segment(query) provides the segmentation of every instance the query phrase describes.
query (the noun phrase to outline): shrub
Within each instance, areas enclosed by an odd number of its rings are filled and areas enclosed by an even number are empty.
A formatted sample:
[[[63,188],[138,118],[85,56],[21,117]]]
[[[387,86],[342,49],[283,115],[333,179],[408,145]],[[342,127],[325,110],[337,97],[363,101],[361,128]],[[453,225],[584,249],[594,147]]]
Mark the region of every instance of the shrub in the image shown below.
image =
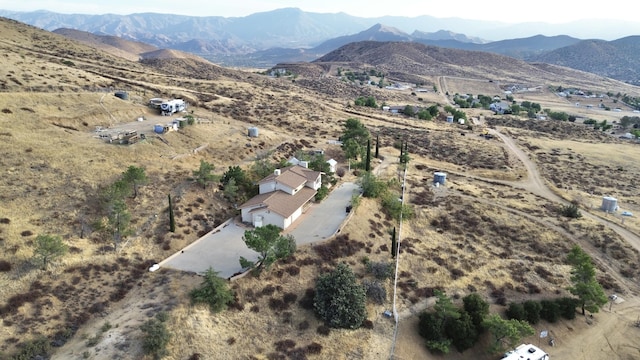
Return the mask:
[[[299,301],[299,304],[303,309],[310,310],[314,309],[314,307],[315,289],[311,288],[307,288],[309,289],[306,289],[304,297]]]
[[[304,331],[302,330],[307,330],[310,326],[309,322],[306,319],[298,324],[298,330]]]
[[[142,325],[141,329],[144,334],[142,344],[143,349],[145,354],[150,355],[155,359],[160,359],[168,354],[166,347],[169,342],[171,335],[167,329],[165,323],[155,319],[151,319]]]
[[[354,274],[350,267],[344,263],[340,263],[332,272],[319,276],[316,285],[316,292],[314,300],[314,307],[317,315],[331,327],[356,329],[359,328],[366,317],[366,309],[365,304],[366,298],[366,294],[363,286],[358,283]]]
[[[386,262],[368,262],[366,266],[368,270],[376,279],[383,280],[387,279],[393,275],[393,264]]]
[[[319,325],[321,326],[318,326],[317,330],[316,330],[318,334],[325,336],[328,336],[331,330],[328,326],[324,325]]]
[[[289,349],[290,349],[294,348],[296,344],[295,341],[288,339],[284,339],[286,340],[281,340],[274,343],[276,351],[281,352],[285,352]]]
[[[0,260],[0,272],[6,272],[11,271],[12,267],[11,263],[5,260]]]
[[[560,212],[563,216],[576,219],[582,217],[582,215],[576,203],[572,203],[561,207]]]
[[[528,323],[533,325],[538,323],[540,319],[542,306],[540,302],[530,300],[523,302],[523,307],[526,314],[526,319]]]
[[[320,354],[322,350],[322,345],[316,342],[314,342],[306,346],[307,353],[310,354],[314,355],[316,354]]]
[[[540,312],[540,317],[545,320],[549,322],[554,323],[560,318],[560,305],[556,301],[546,300],[542,300],[540,303],[541,307]]]
[[[12,358],[15,360],[29,360],[37,358],[48,358],[47,354],[48,355],[51,349],[50,341],[46,337],[42,336],[36,339],[23,343],[20,347],[20,349],[17,354]]]
[[[506,315],[508,319],[525,320],[526,320],[526,313],[523,305],[519,303],[515,303],[513,302],[511,303],[510,303],[506,311]]]
[[[377,281],[373,281],[365,280],[363,283],[367,297],[375,303],[378,304],[383,304],[386,300],[387,296],[386,289],[381,283]]]

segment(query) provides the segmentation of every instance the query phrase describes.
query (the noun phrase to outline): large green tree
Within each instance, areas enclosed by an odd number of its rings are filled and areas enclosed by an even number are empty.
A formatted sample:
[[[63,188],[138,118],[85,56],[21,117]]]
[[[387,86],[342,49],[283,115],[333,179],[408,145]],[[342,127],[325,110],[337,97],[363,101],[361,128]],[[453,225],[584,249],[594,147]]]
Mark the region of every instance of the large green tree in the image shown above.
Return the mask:
[[[131,185],[133,192],[133,197],[136,198],[138,194],[138,187],[148,182],[148,179],[144,168],[138,167],[132,165],[128,167],[126,171],[122,175],[122,179],[125,183]]]
[[[485,318],[489,313],[489,305],[479,294],[475,293],[471,293],[463,298],[463,305],[464,311],[470,315],[472,320],[478,331],[482,331],[482,324]]]
[[[367,128],[357,119],[350,118],[345,122],[344,131],[340,138],[343,143],[343,148],[348,159],[349,158],[363,158],[367,143],[370,138],[370,134]]]
[[[248,247],[258,253],[258,266],[256,269],[258,272],[265,268],[268,268],[271,264],[279,259],[285,258],[294,253],[296,249],[296,245],[295,240],[292,235],[288,235],[284,236],[280,234],[281,229],[275,225],[269,224],[268,225],[245,231],[243,240]],[[240,263],[243,268],[253,267],[255,263],[241,256]]]
[[[490,347],[490,351],[494,353],[502,352],[507,348],[512,348],[524,337],[529,336],[534,334],[534,330],[526,321],[516,320],[517,319],[505,320],[495,313],[485,318],[482,326],[492,334],[494,341],[493,345]]]
[[[67,253],[68,249],[67,245],[65,244],[60,236],[42,234],[37,236],[34,243],[35,247],[34,252],[34,259],[46,270],[51,261]]]
[[[595,268],[589,255],[576,244],[571,250],[566,259],[572,267],[571,278],[572,285],[568,290],[579,299],[583,315],[585,315],[585,310],[592,312],[598,312],[600,307],[607,303],[608,299],[602,287],[597,281],[595,275]]]
[[[203,188],[206,188],[207,185],[215,181],[216,177],[212,172],[215,168],[214,165],[207,162],[203,160],[200,160],[200,164],[199,169],[193,171],[194,178],[198,184],[202,185]]]
[[[234,297],[233,292],[229,289],[228,282],[224,279],[219,277],[217,272],[210,268],[204,273],[204,278],[200,286],[194,289],[190,293],[191,301],[195,304],[199,303],[208,304],[210,311],[215,313],[226,309],[227,305],[233,301]]]
[[[363,285],[359,283],[350,267],[344,263],[340,263],[333,271],[320,275],[316,282],[316,293],[314,299],[314,307],[318,316],[327,323],[330,327],[354,329],[359,328],[366,318],[366,293]]]
[[[455,321],[461,317],[460,313],[450,300],[443,292],[436,290],[435,294],[437,298],[434,308],[434,312],[423,312],[420,316],[418,327],[420,335],[426,339],[426,346],[431,352],[448,353],[452,344],[452,339],[448,336],[446,330],[449,323]]]

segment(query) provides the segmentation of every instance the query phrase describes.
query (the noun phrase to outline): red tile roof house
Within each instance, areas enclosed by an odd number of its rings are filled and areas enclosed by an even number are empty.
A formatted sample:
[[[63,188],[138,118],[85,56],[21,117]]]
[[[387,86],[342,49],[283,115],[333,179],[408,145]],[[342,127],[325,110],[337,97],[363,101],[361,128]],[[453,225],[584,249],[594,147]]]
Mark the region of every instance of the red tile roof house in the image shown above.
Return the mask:
[[[281,169],[276,169],[273,174],[266,177],[259,182],[259,194],[249,200],[240,206],[242,222],[251,224],[255,227],[271,224],[286,230],[302,213],[305,206],[313,199],[321,185],[321,173],[298,165],[294,165]]]

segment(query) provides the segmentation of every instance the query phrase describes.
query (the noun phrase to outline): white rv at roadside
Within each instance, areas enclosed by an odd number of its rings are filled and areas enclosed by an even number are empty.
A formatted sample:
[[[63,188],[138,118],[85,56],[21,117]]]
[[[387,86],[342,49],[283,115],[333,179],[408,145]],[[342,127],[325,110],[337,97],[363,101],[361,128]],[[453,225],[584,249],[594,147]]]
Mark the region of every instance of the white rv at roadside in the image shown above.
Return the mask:
[[[186,103],[181,99],[173,99],[168,101],[164,102],[160,105],[160,110],[162,114],[162,115],[169,116],[177,112],[185,111],[186,107]]]
[[[502,358],[502,360],[550,360],[549,355],[541,349],[534,345],[530,344],[521,344],[513,350],[506,353]]]

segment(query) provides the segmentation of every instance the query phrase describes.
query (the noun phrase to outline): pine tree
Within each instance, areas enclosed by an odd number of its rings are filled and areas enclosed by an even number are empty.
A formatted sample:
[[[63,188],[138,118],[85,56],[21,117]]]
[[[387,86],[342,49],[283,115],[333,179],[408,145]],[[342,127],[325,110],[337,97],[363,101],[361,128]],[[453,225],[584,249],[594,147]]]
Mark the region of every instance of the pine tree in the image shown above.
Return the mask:
[[[396,227],[393,228],[393,229],[391,241],[391,252],[392,258],[395,258],[397,254],[398,251],[397,246],[396,231]]]
[[[367,143],[367,147],[366,158],[365,169],[368,173],[370,171],[371,165],[371,156],[370,141],[368,138]]]
[[[379,134],[377,134],[376,137],[376,141],[375,154],[375,158],[379,158]]]
[[[169,205],[169,215],[170,227],[169,231],[171,232],[175,232],[175,219],[173,210],[171,197],[169,193],[168,197]]]

